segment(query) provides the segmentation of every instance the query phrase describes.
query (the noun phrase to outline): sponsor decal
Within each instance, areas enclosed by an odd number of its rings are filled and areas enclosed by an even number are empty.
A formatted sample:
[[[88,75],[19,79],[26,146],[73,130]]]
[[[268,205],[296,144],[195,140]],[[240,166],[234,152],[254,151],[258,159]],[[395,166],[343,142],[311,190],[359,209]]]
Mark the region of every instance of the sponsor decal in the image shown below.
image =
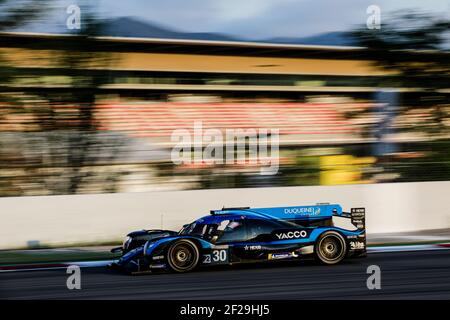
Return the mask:
[[[162,263],[158,264],[154,264],[150,265],[150,268],[155,269],[165,269],[167,267],[166,264]]]
[[[151,258],[154,260],[160,260],[164,259],[164,256],[160,255],[161,256],[155,256]]]
[[[295,231],[291,231],[278,233],[275,234],[276,236],[279,240],[288,239],[294,239],[303,238],[307,237],[308,233],[304,230],[299,230]]]
[[[351,211],[351,220],[354,225],[359,229],[364,229],[365,227],[365,208],[352,208]]]
[[[283,253],[277,253],[269,254],[268,257],[269,260],[288,259],[291,258],[297,258],[299,255],[295,252],[287,252]]]
[[[247,251],[250,250],[260,250],[262,249],[261,245],[247,245],[243,248]]]
[[[352,207],[351,212],[352,217],[357,218],[363,218],[365,215],[365,208],[353,208]]]
[[[284,211],[285,214],[307,215],[320,215],[320,207],[297,207],[295,208],[285,208]]]
[[[365,247],[365,243],[361,241],[351,241],[350,244],[350,248],[353,250],[364,249]]]
[[[206,264],[210,264],[211,262],[211,255],[209,254],[205,254],[207,255],[203,255],[203,263]]]

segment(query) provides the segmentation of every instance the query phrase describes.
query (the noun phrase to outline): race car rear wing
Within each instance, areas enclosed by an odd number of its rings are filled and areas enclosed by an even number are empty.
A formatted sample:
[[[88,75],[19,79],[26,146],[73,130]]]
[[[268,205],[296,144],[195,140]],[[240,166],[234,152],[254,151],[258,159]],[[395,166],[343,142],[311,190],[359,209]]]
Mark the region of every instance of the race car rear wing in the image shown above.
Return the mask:
[[[363,252],[363,254],[360,253],[359,256],[365,256],[367,245],[365,218],[365,208],[351,208],[350,216],[351,222],[360,232],[356,239],[352,239],[349,243],[350,248],[350,252]]]
[[[318,205],[302,206],[279,207],[263,208],[251,208],[251,211],[263,214],[270,217],[275,219],[292,220],[308,220],[325,219],[330,218],[334,215],[342,215],[342,207],[337,204],[316,204]]]
[[[351,212],[350,212],[352,224],[360,230],[364,230],[365,228],[365,208],[351,208]]]
[[[319,223],[322,221],[330,221],[334,216],[347,218],[351,219],[351,223],[358,229],[362,231],[365,227],[365,208],[351,208],[351,213],[343,212],[342,207],[338,204],[321,203],[316,205],[302,206],[276,207],[262,208],[238,207],[228,208],[224,208],[220,210],[211,210],[210,214],[215,215],[245,212],[252,212],[250,213],[261,215],[275,219],[287,220],[296,223],[302,224],[315,221]]]

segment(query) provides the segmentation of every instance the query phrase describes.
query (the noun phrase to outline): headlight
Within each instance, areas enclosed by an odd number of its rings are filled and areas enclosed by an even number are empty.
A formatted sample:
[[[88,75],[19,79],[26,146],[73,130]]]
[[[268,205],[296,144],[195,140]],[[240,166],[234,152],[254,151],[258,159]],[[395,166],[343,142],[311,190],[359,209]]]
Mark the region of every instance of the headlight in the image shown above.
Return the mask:
[[[127,249],[129,245],[130,241],[131,243],[132,238],[128,236],[124,239],[123,245],[123,249]]]

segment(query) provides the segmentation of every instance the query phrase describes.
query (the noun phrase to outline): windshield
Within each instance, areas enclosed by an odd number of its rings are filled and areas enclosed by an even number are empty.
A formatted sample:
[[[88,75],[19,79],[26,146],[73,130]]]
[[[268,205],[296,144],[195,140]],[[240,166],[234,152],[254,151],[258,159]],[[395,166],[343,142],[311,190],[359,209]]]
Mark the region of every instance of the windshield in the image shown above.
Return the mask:
[[[186,225],[180,230],[179,234],[184,235],[191,235],[201,237],[209,241],[215,241],[220,238],[223,238],[232,234],[240,234],[235,232],[240,230],[245,231],[245,229],[242,220],[231,219],[231,220],[226,219],[218,222],[206,224],[201,221],[196,221],[190,224]]]
[[[230,230],[237,226],[236,221],[230,220],[224,220],[220,222],[216,223],[206,224],[198,220],[188,224],[184,225],[179,232],[180,235],[204,235],[208,230],[208,226],[215,226],[218,230],[222,229],[222,230],[226,228]],[[302,227],[302,225],[291,221],[283,220],[271,220],[270,219],[271,223],[277,224],[281,228],[289,228]],[[235,222],[234,224],[230,222]],[[219,227],[222,226],[222,228]]]
[[[184,226],[179,232],[180,235],[189,235],[203,238],[208,241],[216,242],[218,240],[223,241],[232,239],[236,240],[244,240],[248,237],[243,219],[224,219],[224,220],[207,223],[202,219],[200,219]],[[293,222],[282,220],[263,220],[246,219],[251,220],[250,224],[255,225],[263,223],[268,224],[264,229],[271,230],[293,228],[298,228],[302,226]]]
[[[206,224],[200,223],[196,221],[193,222],[193,223],[185,225],[179,232],[180,235],[193,235],[202,236],[205,232],[205,230],[207,226]]]

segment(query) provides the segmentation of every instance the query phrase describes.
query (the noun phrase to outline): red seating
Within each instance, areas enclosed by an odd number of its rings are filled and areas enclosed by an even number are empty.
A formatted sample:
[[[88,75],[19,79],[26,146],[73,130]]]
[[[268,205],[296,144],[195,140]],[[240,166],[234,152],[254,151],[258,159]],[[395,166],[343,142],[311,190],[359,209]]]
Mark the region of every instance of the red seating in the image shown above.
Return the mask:
[[[96,115],[100,130],[114,130],[126,132],[133,136],[150,137],[170,136],[173,130],[183,128],[192,130],[195,121],[202,121],[202,126],[204,130],[209,128],[224,129],[240,128],[245,129],[251,128],[258,129],[264,128],[271,129],[279,129],[281,134],[320,134],[349,133],[354,132],[355,128],[351,124],[338,110],[338,105],[332,104],[300,103],[192,103],[149,103],[147,104],[106,104],[97,106]]]

